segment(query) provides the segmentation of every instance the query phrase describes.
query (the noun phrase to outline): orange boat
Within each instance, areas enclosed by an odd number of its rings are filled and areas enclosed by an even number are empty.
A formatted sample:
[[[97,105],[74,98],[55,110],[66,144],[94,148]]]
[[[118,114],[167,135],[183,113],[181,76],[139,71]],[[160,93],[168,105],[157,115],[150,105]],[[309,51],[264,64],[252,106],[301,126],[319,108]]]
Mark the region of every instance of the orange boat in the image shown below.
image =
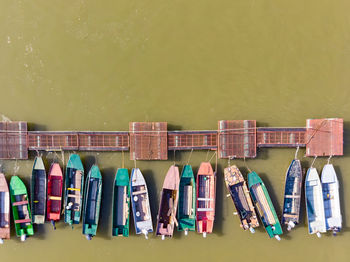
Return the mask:
[[[211,164],[208,162],[202,162],[198,171],[197,176],[197,216],[196,220],[197,228],[197,232],[203,234],[203,237],[206,237],[207,233],[212,233],[214,221],[215,213],[216,177],[213,171]]]
[[[47,195],[47,220],[51,222],[54,228],[55,229],[56,229],[55,224],[55,222],[60,220],[61,208],[62,197],[63,177],[62,171],[59,164],[54,162],[51,166],[48,178]]]

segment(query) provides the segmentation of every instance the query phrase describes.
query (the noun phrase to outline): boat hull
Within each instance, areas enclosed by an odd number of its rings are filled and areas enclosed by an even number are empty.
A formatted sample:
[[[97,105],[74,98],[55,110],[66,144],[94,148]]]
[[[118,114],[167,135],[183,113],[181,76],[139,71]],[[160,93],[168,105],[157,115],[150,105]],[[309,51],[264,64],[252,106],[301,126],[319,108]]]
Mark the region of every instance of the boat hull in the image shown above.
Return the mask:
[[[0,239],[10,239],[10,198],[9,191],[6,179],[3,173],[0,173]]]
[[[26,187],[22,181],[18,176],[12,176],[10,183],[10,195],[14,221],[16,233],[17,236],[25,239],[26,236],[30,236],[34,235],[34,231],[32,223],[32,219],[27,190]]]
[[[283,211],[282,220],[282,224],[288,225],[289,230],[290,229],[299,223],[300,211],[301,197],[302,175],[302,170],[300,160],[294,159],[291,163],[287,171],[286,176],[285,185],[284,198]]]
[[[62,196],[63,180],[63,176],[61,168],[59,164],[57,163],[53,163],[50,168],[49,175],[48,174],[47,196],[47,220],[50,221],[58,221],[60,220],[61,210]]]
[[[81,161],[79,155],[75,154],[71,154],[66,168],[65,177],[64,203],[65,207],[64,217],[67,224],[71,225],[80,223],[81,212],[82,208],[83,195],[84,181],[84,169]]]
[[[339,184],[336,173],[332,164],[326,164],[323,169],[321,177],[322,186],[324,203],[325,214],[326,224],[326,230],[332,231],[336,233],[340,231],[342,227],[342,219],[340,203],[339,190]]]
[[[113,199],[113,215],[112,236],[120,236],[129,237],[129,230],[130,208],[130,184],[128,170],[125,168],[119,168],[117,171],[114,184]]]
[[[159,209],[157,219],[157,226],[156,235],[159,236],[173,237],[174,225],[176,221],[176,215],[179,193],[179,170],[177,166],[173,165],[169,168],[163,184],[163,188],[161,194]]]
[[[248,174],[248,184],[252,199],[256,207],[257,213],[258,213],[265,228],[270,238],[274,237],[278,238],[279,235],[283,234],[282,228],[277,216],[276,212],[269,195],[265,185],[257,173],[253,172]]]
[[[84,199],[83,218],[83,228],[82,233],[91,239],[92,237],[96,235],[98,226],[100,210],[102,191],[102,176],[100,171],[97,165],[93,165],[90,170],[87,177],[84,195],[85,195]]]
[[[305,184],[305,193],[306,205],[308,224],[308,228],[309,234],[317,234],[326,232],[326,228],[323,197],[322,187],[319,176],[315,168],[309,168],[306,175]]]
[[[250,228],[254,228],[259,226],[258,219],[254,207],[246,182],[237,166],[233,165],[224,169],[224,174],[226,187],[229,192],[240,220],[240,226],[245,230]]]
[[[46,186],[47,182],[46,173],[43,161],[41,157],[35,157],[32,173],[31,184],[31,207],[33,223],[36,224],[45,224],[46,199]]]
[[[197,174],[196,190],[197,194],[196,209],[197,214],[196,219],[197,232],[205,234],[212,233],[214,224],[215,215],[216,181],[216,176],[213,171],[211,164],[208,162],[202,162]]]
[[[153,232],[153,229],[151,213],[147,186],[143,176],[141,172],[138,168],[133,168],[130,181],[131,200],[135,229],[137,235],[143,233],[146,237],[148,233]]]
[[[179,191],[179,196],[177,216],[178,224],[178,231],[195,231],[196,221],[196,186],[195,179],[191,165],[185,165],[183,168],[180,180]]]

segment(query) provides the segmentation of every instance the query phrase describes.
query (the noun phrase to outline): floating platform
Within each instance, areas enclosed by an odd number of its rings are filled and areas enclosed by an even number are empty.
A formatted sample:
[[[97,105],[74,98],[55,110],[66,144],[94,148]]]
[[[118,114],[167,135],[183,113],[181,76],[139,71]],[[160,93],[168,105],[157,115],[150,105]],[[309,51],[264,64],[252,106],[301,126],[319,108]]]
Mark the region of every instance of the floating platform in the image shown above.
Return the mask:
[[[343,118],[328,118],[326,119],[308,119],[305,127],[289,127],[285,128],[267,127],[256,127],[256,120],[223,120],[218,122],[218,130],[186,131],[167,131],[167,122],[130,122],[128,131],[110,131],[106,132],[86,131],[27,131],[27,122],[0,122],[0,159],[28,159],[28,150],[40,150],[53,151],[58,150],[91,151],[130,151],[130,160],[167,160],[169,151],[190,150],[217,150],[219,158],[255,158],[257,154],[257,148],[270,147],[306,147],[306,156],[343,156]]]

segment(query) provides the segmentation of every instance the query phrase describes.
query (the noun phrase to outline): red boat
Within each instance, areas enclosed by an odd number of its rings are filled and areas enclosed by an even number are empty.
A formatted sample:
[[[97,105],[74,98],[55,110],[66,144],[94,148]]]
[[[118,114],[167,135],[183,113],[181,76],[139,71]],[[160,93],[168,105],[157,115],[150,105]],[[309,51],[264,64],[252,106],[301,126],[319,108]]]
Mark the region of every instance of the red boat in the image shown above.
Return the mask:
[[[215,205],[216,183],[216,177],[213,171],[211,164],[208,162],[202,162],[198,171],[197,178],[197,216],[196,220],[197,226],[197,232],[202,233],[205,238],[207,233],[212,233],[214,221],[215,213]]]
[[[55,230],[55,221],[59,221],[60,219],[61,210],[62,194],[63,180],[63,176],[62,171],[59,164],[54,162],[51,166],[50,171],[48,176],[47,197],[47,220],[51,221],[52,224]]]

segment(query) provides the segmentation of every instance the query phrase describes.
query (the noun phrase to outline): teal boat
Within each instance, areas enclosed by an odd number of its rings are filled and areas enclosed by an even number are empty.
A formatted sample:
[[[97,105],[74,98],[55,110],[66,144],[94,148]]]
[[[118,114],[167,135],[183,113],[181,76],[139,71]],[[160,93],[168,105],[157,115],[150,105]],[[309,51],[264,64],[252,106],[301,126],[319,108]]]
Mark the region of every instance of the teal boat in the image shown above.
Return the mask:
[[[74,224],[79,224],[81,215],[83,194],[84,172],[84,168],[79,155],[75,154],[71,154],[69,158],[68,163],[66,169],[64,198],[65,208],[65,223],[66,223],[72,226]]]
[[[255,205],[259,215],[268,234],[270,238],[274,237],[278,240],[281,240],[279,235],[283,234],[282,228],[271,200],[267,190],[263,182],[256,172],[252,172],[248,174],[248,184],[252,199]]]
[[[35,234],[34,233],[32,222],[31,213],[29,202],[28,195],[26,187],[22,181],[18,176],[12,176],[10,183],[10,196],[12,205],[13,215],[15,226],[17,236],[21,238],[21,241],[25,241],[27,236],[31,236]]]
[[[85,191],[83,215],[83,229],[82,231],[88,240],[92,240],[92,237],[96,235],[98,225],[100,210],[101,201],[102,185],[102,178],[101,173],[97,165],[93,165],[90,170],[88,174],[86,182]]]
[[[191,165],[185,165],[183,168],[180,180],[179,193],[178,216],[177,221],[178,219],[178,231],[184,231],[186,236],[188,233],[188,231],[195,231],[196,219],[196,190],[195,179]]]
[[[129,229],[130,207],[130,185],[129,178],[128,169],[124,168],[118,168],[115,179],[113,191],[113,220],[112,236],[120,236],[129,237]]]

